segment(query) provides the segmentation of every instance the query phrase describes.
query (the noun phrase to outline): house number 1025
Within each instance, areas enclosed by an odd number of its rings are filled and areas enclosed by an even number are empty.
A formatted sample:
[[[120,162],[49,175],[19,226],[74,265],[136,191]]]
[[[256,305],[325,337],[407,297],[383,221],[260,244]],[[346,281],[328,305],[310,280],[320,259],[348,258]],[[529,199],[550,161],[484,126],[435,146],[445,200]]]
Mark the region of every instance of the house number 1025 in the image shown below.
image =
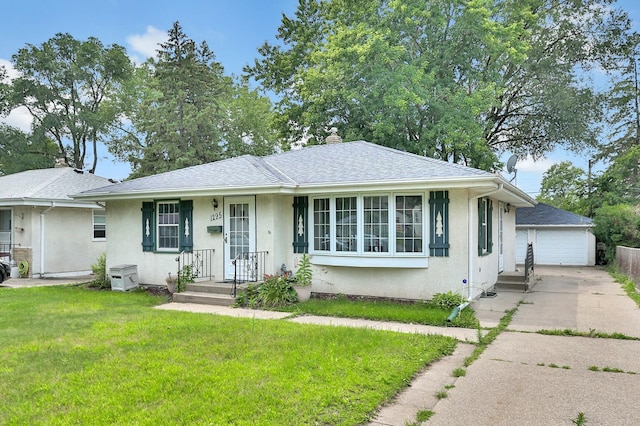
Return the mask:
[[[216,212],[212,214],[210,220],[213,221],[217,220],[218,219],[222,219],[223,217],[223,213],[221,212]]]

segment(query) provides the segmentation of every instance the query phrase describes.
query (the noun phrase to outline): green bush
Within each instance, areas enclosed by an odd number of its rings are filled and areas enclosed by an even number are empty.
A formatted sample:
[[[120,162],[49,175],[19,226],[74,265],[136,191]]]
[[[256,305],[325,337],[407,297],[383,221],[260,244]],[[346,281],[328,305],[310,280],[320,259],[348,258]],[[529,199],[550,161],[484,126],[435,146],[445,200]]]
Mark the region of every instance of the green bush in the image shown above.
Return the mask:
[[[176,286],[175,291],[179,293],[180,292],[184,291],[187,283],[193,283],[195,276],[192,269],[192,265],[184,265],[181,269],[178,274],[178,278],[176,282]]]
[[[236,302],[236,306],[247,307],[254,309],[265,308],[272,308],[290,305],[297,301],[297,295],[292,285],[292,281],[289,276],[265,275],[264,281],[256,285],[251,284],[242,292],[239,295]]]
[[[111,287],[110,279],[107,272],[106,263],[106,253],[102,252],[98,258],[96,263],[91,265],[92,271],[95,277],[93,283],[96,286],[102,289],[106,289]]]
[[[464,303],[466,299],[462,295],[449,291],[446,293],[439,293],[435,294],[432,300],[432,303],[440,307],[448,309],[452,309]]]
[[[593,232],[597,239],[605,243],[606,247],[605,255],[608,262],[612,263],[615,258],[615,252],[618,245],[629,247],[640,247],[640,206],[634,206],[621,204],[613,206],[604,205],[596,211],[594,218],[594,225]]]

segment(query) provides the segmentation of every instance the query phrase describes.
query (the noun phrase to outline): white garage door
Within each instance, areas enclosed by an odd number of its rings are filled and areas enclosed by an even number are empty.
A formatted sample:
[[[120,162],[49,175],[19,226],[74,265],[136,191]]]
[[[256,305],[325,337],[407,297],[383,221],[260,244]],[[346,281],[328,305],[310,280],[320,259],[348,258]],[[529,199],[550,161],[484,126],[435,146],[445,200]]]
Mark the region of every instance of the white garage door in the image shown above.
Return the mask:
[[[536,240],[534,244],[535,263],[542,265],[586,265],[588,262],[588,242],[586,230],[538,230],[536,233]]]
[[[516,264],[525,264],[526,255],[528,240],[528,230],[516,230]]]

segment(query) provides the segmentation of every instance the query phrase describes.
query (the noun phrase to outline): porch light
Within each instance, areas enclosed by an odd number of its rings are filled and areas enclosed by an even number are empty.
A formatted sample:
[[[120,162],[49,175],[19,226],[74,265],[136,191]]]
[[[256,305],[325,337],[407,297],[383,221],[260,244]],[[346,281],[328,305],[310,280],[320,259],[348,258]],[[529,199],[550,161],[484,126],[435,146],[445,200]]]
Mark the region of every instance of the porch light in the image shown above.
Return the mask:
[[[214,209],[217,209],[219,205],[218,202],[219,201],[215,198],[213,199],[212,200],[212,205]]]
[[[504,212],[509,214],[511,207],[510,203],[507,203],[504,208]]]

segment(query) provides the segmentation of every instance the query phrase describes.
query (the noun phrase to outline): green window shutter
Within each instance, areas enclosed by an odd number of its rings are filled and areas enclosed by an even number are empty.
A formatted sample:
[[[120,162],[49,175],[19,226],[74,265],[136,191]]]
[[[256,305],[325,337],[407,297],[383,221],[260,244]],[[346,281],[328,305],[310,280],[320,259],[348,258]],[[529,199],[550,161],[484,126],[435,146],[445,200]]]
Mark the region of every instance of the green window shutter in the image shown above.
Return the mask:
[[[180,221],[179,230],[180,251],[193,252],[193,229],[192,225],[193,213],[193,200],[182,200],[179,204]]]
[[[155,227],[154,202],[143,202],[141,212],[142,210],[142,248],[144,252],[151,252],[154,250],[155,234]]]
[[[478,255],[481,256],[483,255],[484,247],[484,242],[485,238],[483,222],[484,222],[484,199],[480,198],[478,200]]]
[[[449,255],[449,237],[448,233],[449,227],[449,219],[448,215],[449,209],[449,202],[448,191],[432,191],[430,194],[429,205],[430,203],[430,242],[429,247],[431,256],[435,256],[444,257]]]
[[[293,253],[308,253],[308,197],[304,196],[299,197],[294,197],[293,210],[294,210],[293,221]]]
[[[493,244],[492,239],[492,223],[493,213],[492,200],[487,199],[487,204],[488,202],[487,211],[487,228],[486,226],[487,232],[487,243],[486,252],[488,253],[492,253],[492,248]]]

